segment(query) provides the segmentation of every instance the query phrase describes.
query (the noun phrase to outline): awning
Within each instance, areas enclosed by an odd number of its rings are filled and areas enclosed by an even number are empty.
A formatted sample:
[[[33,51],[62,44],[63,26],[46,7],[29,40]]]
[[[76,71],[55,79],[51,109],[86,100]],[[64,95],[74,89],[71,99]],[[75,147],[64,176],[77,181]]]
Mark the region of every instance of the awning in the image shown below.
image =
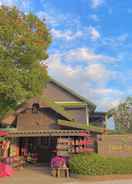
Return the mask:
[[[83,132],[84,134],[84,130],[40,130],[42,131],[38,130],[30,130],[22,131],[14,130],[16,131],[12,130],[14,131],[10,131],[8,137],[39,137],[54,136],[58,137],[63,136],[82,136],[81,132],[82,134]],[[87,133],[89,133],[89,131],[85,131]]]

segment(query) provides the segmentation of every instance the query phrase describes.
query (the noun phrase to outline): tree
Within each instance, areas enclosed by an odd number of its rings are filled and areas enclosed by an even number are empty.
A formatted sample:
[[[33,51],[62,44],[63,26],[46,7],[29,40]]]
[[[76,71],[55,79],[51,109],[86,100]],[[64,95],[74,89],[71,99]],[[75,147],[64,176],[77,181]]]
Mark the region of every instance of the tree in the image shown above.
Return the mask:
[[[48,79],[47,69],[41,65],[39,61],[44,60],[48,58],[47,50],[51,41],[51,37],[45,23],[40,20],[30,12],[27,16],[15,8],[11,8],[3,6],[0,9],[0,116],[2,116],[10,110],[15,109],[17,105],[21,103],[27,99],[37,95],[41,93]]]
[[[115,123],[115,127],[118,132],[132,132],[132,97],[128,97],[124,103],[119,104],[119,106],[111,111],[111,113],[113,116]]]

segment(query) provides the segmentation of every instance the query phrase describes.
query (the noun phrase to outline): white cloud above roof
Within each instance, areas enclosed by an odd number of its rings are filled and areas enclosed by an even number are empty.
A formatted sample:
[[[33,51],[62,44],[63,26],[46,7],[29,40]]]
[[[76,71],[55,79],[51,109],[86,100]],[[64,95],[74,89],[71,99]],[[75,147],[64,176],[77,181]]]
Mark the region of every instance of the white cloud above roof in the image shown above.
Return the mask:
[[[51,34],[52,34],[54,39],[62,39],[67,40],[67,41],[76,39],[82,36],[83,34],[81,31],[73,32],[69,30],[65,31],[55,29],[51,29]]]
[[[106,110],[118,104],[123,97],[123,92],[119,90],[111,88],[107,86],[107,83],[112,80],[115,80],[115,75],[117,71],[110,70],[110,69],[106,67],[103,63],[99,62],[96,61],[96,56],[98,59],[98,55],[95,55],[97,54],[93,52],[91,53],[95,56],[93,57],[89,57],[89,61],[91,60],[93,62],[89,62],[84,66],[82,67],[79,63],[76,67],[69,64],[68,57],[64,59],[64,54],[58,53],[52,54],[47,61],[48,64],[49,74],[53,77],[59,81],[63,82],[66,86],[70,87],[77,92],[83,96],[84,96],[96,104],[97,104],[99,109]],[[89,56],[83,55],[85,56],[82,55],[85,59]],[[76,59],[74,54],[74,61],[72,62],[76,62]],[[110,58],[108,56],[104,56],[104,58],[106,57]],[[85,48],[84,50],[90,50]],[[69,53],[65,53],[66,56]],[[100,57],[103,58],[103,55]]]
[[[91,49],[83,47],[84,48],[78,48],[69,50],[69,51],[64,54],[64,59],[68,60],[66,61],[71,60],[78,61],[78,60],[89,62],[98,62],[113,63],[113,65],[116,61],[116,58],[101,54],[98,54],[92,51]]]
[[[93,8],[97,8],[101,6],[104,2],[103,0],[91,0],[91,7]]]
[[[88,31],[92,40],[95,41],[101,38],[101,34],[99,32],[95,27],[91,26],[89,26]]]
[[[92,14],[89,16],[91,20],[98,22],[100,20],[98,16],[96,14]]]

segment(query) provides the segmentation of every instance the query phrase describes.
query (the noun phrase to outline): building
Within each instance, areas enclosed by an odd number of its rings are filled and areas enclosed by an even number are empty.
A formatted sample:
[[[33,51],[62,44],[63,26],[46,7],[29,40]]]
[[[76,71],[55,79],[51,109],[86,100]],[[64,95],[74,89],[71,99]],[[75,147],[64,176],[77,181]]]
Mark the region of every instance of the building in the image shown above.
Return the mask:
[[[48,83],[46,88],[43,90],[43,94],[39,97],[35,97],[22,104],[14,113],[6,115],[1,121],[0,124],[1,128],[9,129],[9,135],[13,145],[14,139],[19,149],[19,155],[23,155],[25,154],[23,150],[28,149],[29,154],[36,152],[39,156],[39,161],[49,161],[53,153],[61,155],[68,155],[68,152],[79,152],[79,149],[83,151],[84,147],[86,152],[86,147],[81,144],[79,148],[79,141],[83,140],[91,134],[94,138],[98,134],[104,133],[105,121],[105,113],[95,113],[96,106],[91,102],[85,98],[77,94],[72,90],[66,87],[53,79],[50,79]],[[72,147],[68,147],[67,151],[56,149],[60,142],[65,142],[68,141],[67,145],[73,145]],[[95,150],[92,148],[87,148],[87,152],[89,150]]]

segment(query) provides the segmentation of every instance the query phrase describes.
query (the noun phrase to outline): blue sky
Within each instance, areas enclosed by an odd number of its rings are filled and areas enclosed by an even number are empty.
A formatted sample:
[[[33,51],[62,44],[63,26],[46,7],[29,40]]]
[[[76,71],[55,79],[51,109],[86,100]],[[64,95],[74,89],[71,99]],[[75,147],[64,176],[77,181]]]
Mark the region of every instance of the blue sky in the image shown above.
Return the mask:
[[[132,0],[121,0],[117,1],[113,0],[24,0],[0,0],[0,4],[10,5],[8,6],[16,5],[20,9],[26,13],[31,11],[43,20],[44,17],[53,37],[53,41],[49,49],[49,58],[46,62],[49,70],[49,74],[61,82],[75,90],[81,95],[86,97],[98,105],[98,110],[107,110],[116,105],[128,96],[132,95],[132,87],[131,83],[132,73],[132,22],[131,24],[132,16]]]

